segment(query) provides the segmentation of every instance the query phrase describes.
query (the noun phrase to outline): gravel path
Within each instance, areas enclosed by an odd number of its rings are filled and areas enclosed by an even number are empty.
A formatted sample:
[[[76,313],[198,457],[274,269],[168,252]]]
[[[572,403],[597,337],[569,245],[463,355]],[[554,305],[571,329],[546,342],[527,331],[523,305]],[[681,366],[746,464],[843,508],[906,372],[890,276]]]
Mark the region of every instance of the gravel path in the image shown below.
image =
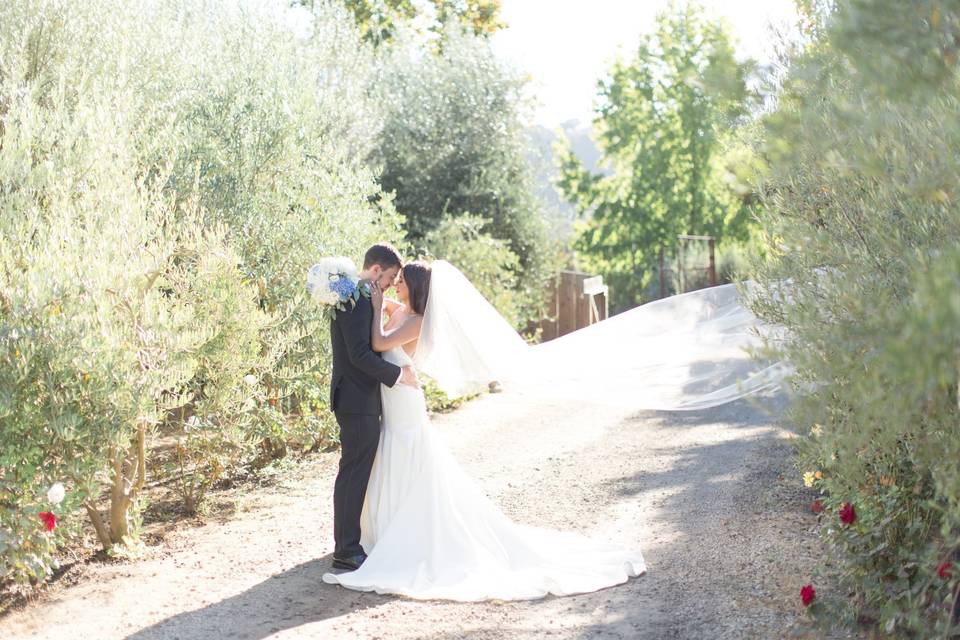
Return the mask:
[[[90,563],[76,584],[55,589],[28,607],[0,619],[0,638],[129,638],[137,640],[231,638],[491,639],[496,638],[763,638],[804,637],[798,593],[818,551],[808,500],[789,461],[789,436],[766,411],[743,401],[710,410],[685,413],[638,413],[592,401],[545,402],[518,392],[485,396],[436,421],[458,459],[513,519],[527,523],[576,530],[643,550],[649,573],[622,586],[587,595],[527,602],[452,603],[415,601],[353,592],[321,583],[320,575],[330,567],[333,481],[337,454],[314,455],[274,487],[217,496],[231,505],[231,517],[173,531],[138,562]]]

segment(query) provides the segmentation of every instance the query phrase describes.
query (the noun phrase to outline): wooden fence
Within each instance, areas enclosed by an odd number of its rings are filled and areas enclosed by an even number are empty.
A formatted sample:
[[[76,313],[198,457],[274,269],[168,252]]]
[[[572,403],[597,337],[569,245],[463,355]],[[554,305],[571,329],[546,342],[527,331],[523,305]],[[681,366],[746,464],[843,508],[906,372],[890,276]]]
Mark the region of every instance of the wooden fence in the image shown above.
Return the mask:
[[[562,336],[608,318],[608,288],[603,283],[602,276],[591,276],[585,273],[572,271],[562,271],[554,279],[550,301],[547,311],[547,317],[531,328],[541,328],[541,341],[546,341]]]

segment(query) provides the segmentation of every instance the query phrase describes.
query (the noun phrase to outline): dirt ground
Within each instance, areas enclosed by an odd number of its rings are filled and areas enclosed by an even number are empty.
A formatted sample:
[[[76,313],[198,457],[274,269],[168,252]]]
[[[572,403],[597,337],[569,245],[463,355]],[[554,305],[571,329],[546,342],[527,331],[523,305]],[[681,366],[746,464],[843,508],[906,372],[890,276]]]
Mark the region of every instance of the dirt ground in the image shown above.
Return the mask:
[[[61,586],[0,620],[0,638],[182,640],[214,638],[513,639],[552,638],[614,639],[823,637],[805,630],[798,594],[820,552],[807,494],[790,462],[789,434],[776,424],[777,402],[771,412],[744,401],[705,411],[668,413],[634,412],[604,405],[601,398],[545,401],[510,392],[484,396],[434,422],[459,460],[512,519],[526,523],[578,531],[643,550],[649,573],[620,586],[585,595],[526,602],[449,603],[416,601],[354,592],[322,583],[321,575],[330,568],[332,545],[332,489],[338,454],[317,454],[296,467],[271,487],[218,494],[216,500],[229,504],[228,515],[173,530],[136,562],[89,563],[75,584]]]

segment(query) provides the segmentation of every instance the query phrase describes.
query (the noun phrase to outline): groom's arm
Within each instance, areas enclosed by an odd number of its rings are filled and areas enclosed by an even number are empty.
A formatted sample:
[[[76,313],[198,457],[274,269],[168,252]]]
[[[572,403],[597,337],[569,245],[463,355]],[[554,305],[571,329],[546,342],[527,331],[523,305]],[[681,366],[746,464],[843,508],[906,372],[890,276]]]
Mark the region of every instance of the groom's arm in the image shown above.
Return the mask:
[[[384,360],[373,352],[370,342],[370,329],[372,321],[372,309],[370,304],[361,301],[350,311],[337,311],[337,322],[344,337],[347,348],[348,357],[354,366],[384,385],[392,387],[399,381],[402,374],[401,368]]]

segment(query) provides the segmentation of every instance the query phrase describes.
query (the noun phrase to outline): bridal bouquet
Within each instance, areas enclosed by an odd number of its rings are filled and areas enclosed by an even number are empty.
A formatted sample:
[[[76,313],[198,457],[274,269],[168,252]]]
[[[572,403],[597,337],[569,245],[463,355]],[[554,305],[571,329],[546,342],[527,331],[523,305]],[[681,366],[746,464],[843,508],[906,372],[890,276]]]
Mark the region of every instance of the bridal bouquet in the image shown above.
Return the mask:
[[[326,308],[344,311],[355,306],[361,295],[366,293],[363,288],[359,286],[359,278],[357,270],[352,261],[344,257],[326,257],[309,269],[307,277],[307,290],[313,299]]]

